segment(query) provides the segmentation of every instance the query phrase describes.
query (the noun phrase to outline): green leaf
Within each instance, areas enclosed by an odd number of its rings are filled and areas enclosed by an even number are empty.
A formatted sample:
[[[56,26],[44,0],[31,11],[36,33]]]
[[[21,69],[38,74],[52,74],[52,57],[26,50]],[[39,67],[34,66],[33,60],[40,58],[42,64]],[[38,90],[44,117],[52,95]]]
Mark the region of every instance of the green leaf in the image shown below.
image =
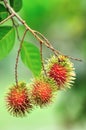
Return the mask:
[[[0,60],[1,60],[9,54],[9,53],[12,49],[14,45],[15,36],[15,32],[13,27],[9,26],[1,26],[0,29]]]
[[[0,5],[0,21],[4,20],[8,15],[8,13],[5,7],[1,4]]]
[[[38,76],[40,74],[41,68],[41,63],[40,52],[38,48],[34,45],[30,43],[26,42],[24,42],[22,46],[21,53],[21,58],[24,64],[33,72],[34,76]]]
[[[22,0],[10,0],[10,4],[13,9],[17,12],[21,10],[20,9],[22,8]]]

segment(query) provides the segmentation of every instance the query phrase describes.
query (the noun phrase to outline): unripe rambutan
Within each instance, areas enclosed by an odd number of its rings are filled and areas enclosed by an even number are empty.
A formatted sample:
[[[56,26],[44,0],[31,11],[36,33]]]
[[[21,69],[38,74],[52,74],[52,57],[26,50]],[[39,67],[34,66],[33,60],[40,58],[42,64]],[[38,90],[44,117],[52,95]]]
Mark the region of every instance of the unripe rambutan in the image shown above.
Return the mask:
[[[75,78],[75,72],[73,67],[73,63],[71,62],[70,61],[67,57],[61,55],[57,57],[55,56],[54,56],[50,59],[48,61],[45,67],[46,67],[46,71],[48,76],[54,80],[56,82],[58,90],[59,89],[65,89],[66,87],[70,88],[71,84]]]
[[[50,83],[43,79],[39,78],[40,79],[35,79],[34,83],[32,85],[32,97],[31,95],[34,104],[37,105],[41,106],[39,107],[45,106],[52,102],[53,94],[53,89]]]
[[[21,83],[17,86],[15,85],[11,87],[8,93],[7,92],[6,101],[8,109],[9,112],[15,116],[18,116],[16,117],[21,116],[25,116],[27,111],[28,113],[30,111],[32,107],[31,102],[29,96],[28,90],[25,83]]]

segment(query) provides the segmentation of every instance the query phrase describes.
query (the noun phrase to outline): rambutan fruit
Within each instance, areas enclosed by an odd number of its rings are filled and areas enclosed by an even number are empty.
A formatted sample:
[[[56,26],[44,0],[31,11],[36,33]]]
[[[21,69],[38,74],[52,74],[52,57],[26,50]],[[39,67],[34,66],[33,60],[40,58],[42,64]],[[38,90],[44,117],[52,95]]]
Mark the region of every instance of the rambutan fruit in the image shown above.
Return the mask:
[[[73,63],[69,60],[70,59],[64,56],[60,55],[61,56],[56,57],[58,56],[53,56],[52,58],[48,60],[46,66],[45,64],[46,72],[49,78],[51,78],[56,82],[58,90],[59,89],[60,89],[71,88],[69,87],[73,84],[70,83],[73,83],[75,78],[75,73],[73,65],[74,67]]]
[[[45,106],[52,102],[53,94],[53,89],[51,84],[46,80],[44,79],[39,78],[35,79],[35,80],[32,85],[32,93],[31,91],[32,95],[31,93],[32,97],[31,95],[34,104],[40,106],[40,107]]]
[[[31,102],[29,96],[28,90],[25,83],[20,83],[18,86],[14,85],[12,86],[7,94],[6,98],[6,102],[8,110],[13,116],[18,116],[16,117],[22,116],[22,117],[26,115],[26,113],[30,111],[32,108]]]

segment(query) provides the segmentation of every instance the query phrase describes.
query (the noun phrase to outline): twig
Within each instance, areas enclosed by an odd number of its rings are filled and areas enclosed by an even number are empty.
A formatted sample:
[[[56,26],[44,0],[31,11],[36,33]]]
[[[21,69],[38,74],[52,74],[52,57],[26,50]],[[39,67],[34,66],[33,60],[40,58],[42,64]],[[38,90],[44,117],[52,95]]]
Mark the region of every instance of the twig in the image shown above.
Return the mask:
[[[39,34],[37,35],[41,36],[42,39],[49,45],[50,42],[48,40],[44,35],[39,32],[35,30],[34,29],[34,33]]]
[[[54,55],[60,54],[58,55],[63,55],[61,52],[56,50],[57,49],[54,49],[52,45],[44,35],[39,32],[35,30],[34,31],[35,33],[42,37],[43,40],[48,44],[50,49],[56,54]],[[74,58],[67,55],[64,55],[64,56],[69,58],[73,60],[83,61],[80,59]]]
[[[52,44],[39,32],[34,30],[30,28],[22,18],[13,10],[7,1],[8,0],[4,0],[4,3],[11,14],[14,14],[17,19],[23,24],[26,29],[30,31],[33,35],[40,43],[45,44],[48,48],[52,50],[55,55],[64,55],[62,53],[53,48]],[[82,60],[78,59],[68,56],[65,57],[67,57],[74,60],[80,61]],[[38,36],[39,34],[42,38],[42,39]]]
[[[26,29],[30,31],[39,42],[43,43],[55,53],[55,55],[60,54],[60,52],[56,51],[52,46],[51,44],[43,41],[36,33],[38,31],[35,31],[29,27],[23,19],[11,8],[7,1],[8,0],[4,0],[4,2],[6,6],[10,12],[11,13],[13,13],[20,22],[24,25]],[[40,33],[39,32],[39,34],[40,34]]]
[[[15,21],[14,21],[13,17],[11,17],[11,18],[13,25],[15,27],[16,30],[16,33],[17,33],[17,37],[19,41],[22,41],[20,40],[19,33],[18,33],[18,28],[17,28],[17,25],[15,24]],[[9,13],[11,15],[12,13],[11,13],[9,8],[6,9],[8,10]],[[4,2],[5,6],[8,7],[6,6],[7,0]],[[14,14],[14,13],[13,13]]]
[[[70,58],[68,59],[75,60],[80,62],[84,61],[83,60],[76,58],[66,55],[63,56]]]
[[[14,16],[14,14],[12,14],[7,17],[7,18],[0,22],[0,25],[4,23]]]
[[[21,42],[20,35],[19,37],[18,25],[17,26],[13,18],[11,18],[12,20],[12,22],[16,30],[17,37],[20,42]]]
[[[42,68],[44,72],[44,73],[47,77],[47,75],[44,65],[43,58],[42,54],[43,56],[42,51],[42,43],[40,43],[40,54],[41,58]]]
[[[35,30],[33,31],[40,36],[41,36],[41,37],[45,43],[45,45],[53,51],[55,55],[61,54],[61,52],[54,49],[52,45],[44,35],[39,32]]]
[[[16,85],[18,88],[18,68],[17,70],[18,66],[19,56],[22,46],[24,39],[28,30],[26,29],[23,35],[19,48],[17,52],[16,62],[15,67],[15,77]]]
[[[17,25],[14,25],[16,30],[18,40],[21,41],[19,34],[18,27]]]

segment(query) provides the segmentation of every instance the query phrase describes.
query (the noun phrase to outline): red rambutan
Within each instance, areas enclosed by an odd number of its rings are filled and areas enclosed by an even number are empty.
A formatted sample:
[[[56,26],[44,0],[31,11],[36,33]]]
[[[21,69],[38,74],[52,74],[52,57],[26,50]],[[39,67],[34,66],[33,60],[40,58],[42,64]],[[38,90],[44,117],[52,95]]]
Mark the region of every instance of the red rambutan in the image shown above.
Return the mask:
[[[70,61],[67,57],[61,55],[61,56],[56,57],[54,56],[50,59],[49,59],[47,63],[46,68],[47,75],[55,81],[57,85],[58,89],[62,89],[63,87],[63,89],[67,87],[69,88],[71,85],[71,84],[75,78],[75,74],[73,66],[73,63],[71,62]]]
[[[9,112],[15,116],[18,116],[16,117],[20,116],[24,116],[27,114],[25,113],[30,111],[32,107],[29,96],[28,90],[25,83],[20,83],[18,86],[14,85],[15,86],[11,87],[6,97],[6,101],[8,109]]]
[[[53,94],[53,90],[50,84],[49,83],[49,82],[44,81],[46,80],[40,79],[36,79],[32,86],[33,87],[32,90],[32,98],[35,105],[39,105],[40,107],[48,104],[52,101]]]

